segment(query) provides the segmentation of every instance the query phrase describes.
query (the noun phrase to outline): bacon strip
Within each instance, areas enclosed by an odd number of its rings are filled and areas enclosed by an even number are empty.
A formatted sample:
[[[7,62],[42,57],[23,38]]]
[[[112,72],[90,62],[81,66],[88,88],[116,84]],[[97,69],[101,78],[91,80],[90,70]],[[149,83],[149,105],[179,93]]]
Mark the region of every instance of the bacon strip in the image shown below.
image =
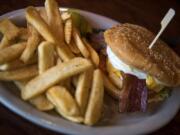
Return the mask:
[[[141,80],[134,76],[127,74],[126,74],[124,78],[125,79],[124,83],[125,82],[123,87],[123,91],[120,97],[119,110],[119,112],[133,112],[140,111],[145,112],[147,108],[147,89],[146,85],[145,80]]]

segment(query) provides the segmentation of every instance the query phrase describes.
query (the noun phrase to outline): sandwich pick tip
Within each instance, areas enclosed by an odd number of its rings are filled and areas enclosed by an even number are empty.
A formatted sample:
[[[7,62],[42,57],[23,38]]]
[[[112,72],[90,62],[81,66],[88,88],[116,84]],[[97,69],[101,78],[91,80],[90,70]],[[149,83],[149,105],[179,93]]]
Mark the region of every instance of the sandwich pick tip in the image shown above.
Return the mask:
[[[149,47],[149,49],[151,49],[157,40],[165,29],[174,16],[175,14],[175,10],[171,8],[170,8],[163,19],[162,18],[161,25],[161,29],[160,30],[154,39],[151,43]]]

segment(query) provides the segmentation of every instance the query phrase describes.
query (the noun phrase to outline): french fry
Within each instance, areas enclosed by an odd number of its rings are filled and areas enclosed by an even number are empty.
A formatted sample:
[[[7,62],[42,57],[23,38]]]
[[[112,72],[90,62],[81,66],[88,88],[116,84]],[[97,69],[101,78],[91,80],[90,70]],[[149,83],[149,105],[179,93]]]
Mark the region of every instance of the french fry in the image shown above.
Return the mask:
[[[54,107],[54,106],[47,98],[43,93],[42,95],[40,95],[29,100],[29,102],[33,105],[39,110],[44,111],[48,111],[53,109]]]
[[[84,123],[88,125],[92,125],[96,123],[100,118],[102,113],[103,102],[104,92],[103,77],[101,71],[98,69],[96,69],[93,74],[93,78],[91,91],[88,104],[87,109],[85,114],[85,118]]]
[[[26,80],[22,80],[14,81],[14,83],[18,88],[20,91],[24,90],[25,86],[29,80],[30,79],[24,79]]]
[[[18,39],[18,40],[23,41],[27,41],[29,36],[28,33],[28,32],[27,28],[20,28]]]
[[[49,68],[53,66],[54,64],[54,45],[52,43],[45,41],[47,42],[42,42],[38,47],[38,54],[39,60],[37,61],[39,61],[38,65],[39,69],[39,74],[41,74]],[[30,98],[30,103],[34,105],[40,110],[51,110],[53,107],[53,105],[49,102],[44,94],[40,95],[31,99]]]
[[[17,37],[16,38],[16,39],[12,38],[14,39],[9,40],[6,35],[4,35],[1,41],[0,45],[0,49],[2,49],[11,45],[15,43],[16,40],[18,40],[18,42],[20,42],[27,41],[28,37],[28,33],[27,29],[22,27],[23,28],[19,28],[19,33]]]
[[[72,79],[70,78],[68,78],[64,80],[59,82],[58,85],[62,86],[68,89],[69,93],[70,92],[73,96],[75,92],[75,90],[71,83]]]
[[[77,46],[76,45],[73,40],[72,40],[70,44],[67,44],[69,47],[72,53],[73,52],[75,54],[80,54],[81,53]]]
[[[71,19],[67,19],[65,23],[64,30],[65,40],[67,44],[70,44],[72,35],[72,20]]]
[[[46,41],[45,43],[45,41],[41,43],[38,48],[38,60],[39,64],[38,62],[39,74],[40,74],[47,70],[49,68],[53,66],[54,64],[54,45],[51,43]]]
[[[68,120],[73,121],[71,122],[82,123],[84,120],[85,119],[81,116],[70,116],[66,114],[61,110],[58,108],[56,108],[56,110],[60,115]]]
[[[57,64],[62,64],[62,61],[59,57],[57,60]]]
[[[68,116],[80,116],[81,114],[78,106],[76,102],[72,96],[65,87],[59,86],[55,86],[51,87],[46,93],[47,97],[56,108],[60,108],[58,109],[63,111],[62,112]]]
[[[68,47],[68,46],[63,43],[63,46],[61,43],[61,46],[57,46],[56,49],[56,50],[59,56],[62,60],[66,62],[67,61],[71,60],[73,57],[74,59],[74,55],[73,54]]]
[[[45,9],[46,8],[40,8],[39,11],[40,16],[42,17],[44,21],[48,24],[48,20],[47,13]]]
[[[0,50],[0,64],[2,64],[6,63],[10,61],[12,61],[18,58],[21,54],[22,53],[26,46],[26,42],[22,42],[20,43],[19,43],[12,45],[9,47],[3,48],[5,49]]]
[[[9,40],[11,40],[17,37],[19,33],[19,31],[20,31],[18,27],[13,24],[10,20],[6,19],[5,19],[1,21],[0,22],[0,32],[4,34],[7,38]]]
[[[106,67],[109,78],[111,81],[117,88],[122,89],[123,81],[123,73],[112,66],[112,65],[108,59],[106,61]]]
[[[85,38],[83,40],[86,45],[86,46],[88,49],[90,53],[90,57],[95,66],[98,67],[99,65],[100,59],[98,54],[87,41]]]
[[[0,49],[3,49],[13,44],[13,41],[12,40],[8,40],[8,38],[4,35],[2,39],[1,40],[0,45]]]
[[[35,55],[26,63],[25,63],[18,59],[15,60],[4,64],[2,65],[0,65],[0,70],[4,71],[9,70],[13,70],[24,67],[30,65],[37,63],[37,56]]]
[[[38,47],[38,62],[39,60],[38,66],[39,70],[39,74],[41,74],[54,65],[54,45],[50,42],[46,41],[45,43],[45,41],[41,43]],[[33,101],[31,98],[30,101],[31,103],[37,106],[37,108],[43,107],[41,108],[44,109],[43,105],[40,104],[44,101],[45,105],[48,104],[50,105],[50,109],[54,108],[53,107],[53,105],[49,102],[44,94],[42,94],[34,98],[33,97]],[[49,110],[49,107],[48,108]]]
[[[28,22],[36,28],[36,29],[41,35],[44,39],[55,44],[56,45],[57,45],[56,49],[58,53],[58,54],[63,61],[67,61],[73,58],[74,56],[67,46],[66,47],[65,43],[60,41],[60,38],[56,38],[56,36],[51,31],[50,27],[48,25],[39,14],[37,10],[33,7],[28,7],[26,11],[26,18]]]
[[[50,28],[46,22],[45,22],[36,9],[37,8],[32,7],[28,7],[26,10],[26,19],[32,26],[36,28],[36,29],[41,35],[44,39],[50,42],[55,43],[56,43],[56,40],[51,31]]]
[[[73,37],[76,44],[82,54],[85,58],[88,58],[89,56],[90,55],[88,50],[82,40],[76,28],[73,28]]]
[[[82,116],[73,116],[67,115],[67,114],[63,112],[61,108],[55,107],[57,108],[55,108],[58,113],[63,117],[73,122],[80,123],[82,123],[84,119],[83,118]],[[52,102],[54,102],[54,101],[51,97],[50,95],[48,99]]]
[[[112,83],[116,85],[117,88],[121,89],[123,84],[123,78],[122,77],[118,77],[115,73],[110,72],[109,74],[108,72],[109,78],[112,82]]]
[[[62,12],[61,17],[63,21],[65,21],[70,18],[71,18],[71,14],[68,12]]]
[[[56,44],[58,45],[57,50],[58,54],[63,61],[67,61],[73,58],[74,56],[71,51],[70,51],[68,47],[64,42],[64,38],[63,23],[61,17],[60,11],[57,3],[55,0],[46,0],[45,3],[45,8],[47,13],[48,23],[52,32],[56,39]]]
[[[75,58],[71,60],[70,61],[59,64],[49,69],[40,75],[36,77],[29,82],[28,83],[25,88],[23,95],[23,99],[26,100],[27,100],[40,94],[41,94],[47,90],[45,89],[47,89],[54,85],[58,83],[59,81],[64,80],[72,76],[82,72],[92,67],[92,66],[91,62],[85,59],[81,58]]]
[[[13,80],[22,80],[36,76],[38,74],[38,70],[36,65],[31,65],[33,66],[29,66],[22,68],[18,69],[9,71],[6,71],[0,72],[0,80],[12,81]]]
[[[73,76],[72,79],[72,83],[74,87],[77,87],[79,76],[77,75],[78,76]]]
[[[47,13],[48,23],[52,32],[53,32],[55,36],[59,41],[60,42],[64,42],[64,36],[63,27],[63,23],[62,21],[60,12],[58,4],[55,0],[46,0],[45,3],[45,8]]]
[[[29,102],[33,105],[39,110],[44,111],[48,111],[53,109],[54,107],[52,103],[47,99],[45,95],[40,95],[40,96],[30,99]],[[21,81],[14,81],[14,82],[19,89],[21,90],[21,93],[24,89],[26,84],[27,84],[28,80],[23,81],[25,80]]]
[[[91,69],[87,71],[84,71],[86,72],[80,74],[79,77],[75,93],[75,98],[80,108],[81,112],[82,115],[84,116],[86,109],[90,93],[90,89],[92,82],[92,78],[93,70]]]
[[[30,37],[28,39],[26,47],[23,52],[20,58],[24,63],[28,62],[29,59],[33,56],[38,45],[40,41],[40,36],[39,34],[33,26],[29,25],[29,28],[28,26],[30,33]]]
[[[107,93],[116,99],[120,100],[119,99],[121,94],[121,89],[118,89],[109,79],[104,73],[103,76],[104,86]]]

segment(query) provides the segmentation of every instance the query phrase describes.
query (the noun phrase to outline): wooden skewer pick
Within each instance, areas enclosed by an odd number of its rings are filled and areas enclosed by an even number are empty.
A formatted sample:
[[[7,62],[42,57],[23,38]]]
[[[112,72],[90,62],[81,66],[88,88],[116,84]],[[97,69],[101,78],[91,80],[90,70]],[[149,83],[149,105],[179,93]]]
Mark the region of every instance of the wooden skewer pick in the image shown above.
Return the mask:
[[[149,49],[151,49],[155,43],[162,33],[166,27],[172,19],[173,18],[175,14],[175,10],[171,8],[170,8],[168,12],[167,12],[165,16],[161,22],[161,29],[160,30],[154,39],[151,43],[149,47]]]

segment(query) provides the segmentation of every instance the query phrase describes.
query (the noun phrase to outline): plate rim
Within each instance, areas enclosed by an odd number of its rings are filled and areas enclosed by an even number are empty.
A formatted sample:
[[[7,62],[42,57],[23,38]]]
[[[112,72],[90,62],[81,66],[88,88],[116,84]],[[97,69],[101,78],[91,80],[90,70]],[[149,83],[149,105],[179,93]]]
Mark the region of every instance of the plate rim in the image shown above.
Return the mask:
[[[2,104],[10,110],[27,120],[35,124],[48,129],[58,132],[62,133],[75,134],[82,134],[81,129],[79,132],[76,128],[76,130],[68,129],[68,130],[60,125],[58,125],[54,123],[52,123],[47,120],[41,118],[37,116],[34,116],[26,111],[22,109],[18,106],[13,105],[16,104],[9,101],[7,97],[5,97],[8,96],[6,90],[4,90],[4,95],[7,95],[3,97],[0,93],[0,100],[1,104]],[[93,130],[89,133],[86,133],[88,135],[95,133],[96,135],[97,131],[99,135],[117,134],[143,134],[152,132],[162,127],[168,123],[176,114],[178,111],[180,107],[180,101],[179,99],[179,104],[176,104],[175,108],[176,107],[171,115],[172,116],[167,118],[160,124],[154,124],[151,128],[147,129],[142,128],[144,129],[137,131],[139,132],[132,132],[133,129],[139,127],[137,126],[142,127],[142,126],[141,122],[136,125],[135,128],[132,124],[132,127],[126,132],[121,133],[120,131],[124,129],[125,130],[126,128],[122,126],[121,127],[117,126],[111,127],[101,127],[100,130],[105,130],[105,128],[107,132],[105,133],[100,133],[97,127],[87,127],[88,131]],[[4,14],[0,16],[0,19],[2,19],[6,17],[11,18],[13,18],[13,16],[18,16],[16,15],[20,14],[25,11],[25,8],[21,9],[20,9],[9,12]],[[118,22],[114,20],[104,16],[94,13],[91,12],[78,9],[75,10],[82,12],[81,13],[91,14],[89,15],[94,16],[100,16],[101,18],[108,19],[108,20],[113,22],[114,23],[118,23]],[[13,96],[14,98],[12,99],[16,100],[18,99],[20,103],[21,102],[25,102],[16,97],[17,96]],[[34,109],[33,110],[34,112],[40,114],[38,110]],[[114,130],[114,132],[108,132],[108,130]],[[175,92],[177,91],[177,94],[180,95],[180,91],[179,93],[177,89],[176,91]],[[65,10],[69,8],[61,8],[61,9]],[[3,89],[1,85],[0,88],[1,89]],[[1,93],[3,91],[1,90],[0,90]],[[83,134],[85,134],[85,133],[84,131]],[[40,8],[42,7],[37,7]],[[84,127],[83,124],[82,126]],[[176,88],[178,89],[180,88]],[[12,96],[11,94],[10,96]],[[47,113],[46,115],[48,115]],[[60,119],[62,119],[61,117]],[[63,120],[62,122],[64,122]],[[131,133],[130,131],[131,129]],[[46,124],[43,124],[44,123]],[[78,126],[77,127],[78,129]]]

